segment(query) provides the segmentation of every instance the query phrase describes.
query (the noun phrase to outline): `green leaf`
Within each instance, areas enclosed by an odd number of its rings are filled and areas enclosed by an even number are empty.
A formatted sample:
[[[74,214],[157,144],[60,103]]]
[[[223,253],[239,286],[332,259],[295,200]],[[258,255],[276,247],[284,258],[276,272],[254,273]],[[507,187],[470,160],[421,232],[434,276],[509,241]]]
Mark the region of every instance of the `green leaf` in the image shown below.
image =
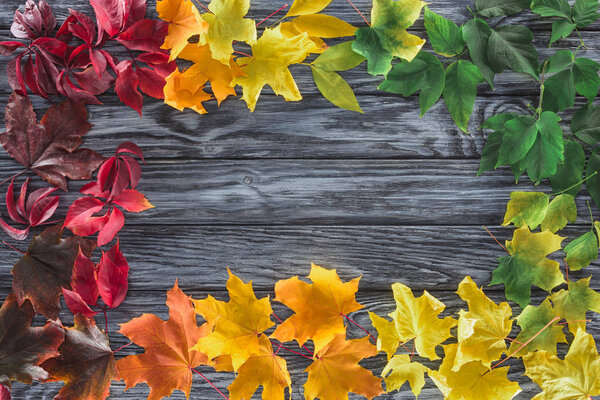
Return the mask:
[[[600,208],[600,155],[597,150],[589,155],[589,156],[586,168],[586,186],[587,190],[592,198],[597,207]]]
[[[498,161],[496,167],[503,165],[511,165],[523,159],[527,154],[536,140],[538,132],[535,118],[528,116],[520,116],[516,118],[508,121],[504,125],[505,132],[502,138],[502,143],[499,152]]]
[[[500,27],[492,31],[488,46],[488,59],[493,70],[498,73],[503,72],[507,67],[516,72],[526,73],[537,79],[538,77],[537,71],[539,62],[537,52],[532,43],[533,37],[532,31],[523,26],[517,25],[509,25]]]
[[[367,60],[368,66],[368,72],[372,75],[386,74],[391,68],[391,63],[393,56],[390,52],[383,48],[379,37],[374,29],[369,27],[358,28],[356,32],[356,39],[352,45],[352,50],[360,55],[364,56]]]
[[[544,329],[557,315],[548,298],[546,298],[540,306],[536,307],[529,305],[523,311],[517,318],[517,324],[520,326],[521,330],[517,336],[516,341],[512,343],[507,353],[512,354],[523,346],[520,343],[528,342],[527,346],[523,347],[515,356],[519,357],[528,353],[540,350],[556,354],[557,350],[557,343],[566,342],[566,338],[564,334],[562,325],[553,324],[553,325]]]
[[[547,111],[542,113],[536,124],[539,133],[535,142],[525,157],[520,163],[521,167],[526,169],[530,179],[537,184],[543,179],[550,177],[556,173],[558,165],[564,161],[564,150],[563,133],[559,123],[561,119],[558,115],[552,112]]]
[[[482,152],[479,169],[477,175],[478,176],[482,173],[489,170],[495,169],[497,163],[499,150],[501,145],[502,139],[502,132],[493,132],[488,135],[486,143]]]
[[[358,54],[352,50],[353,41],[348,41],[329,47],[312,62],[312,65],[317,68],[324,71],[345,71],[354,68],[366,60],[362,55]]]
[[[510,256],[499,258],[499,266],[493,272],[491,285],[504,283],[506,299],[517,302],[523,308],[530,302],[531,286],[535,285],[548,292],[565,281],[557,262],[549,259],[546,256],[560,249],[563,238],[548,231],[537,233],[531,233],[527,227],[523,227],[514,231],[512,241],[505,243]]]
[[[506,226],[512,223],[517,227],[528,226],[532,230],[537,228],[546,217],[546,213],[549,203],[549,196],[540,192],[512,192],[510,195],[511,199],[507,204],[507,208],[502,226]]]
[[[555,197],[550,203],[547,209],[546,215],[541,225],[541,231],[548,231],[555,233],[559,230],[563,229],[567,224],[569,222],[573,223],[577,218],[577,210],[574,197],[568,194],[562,194]]]
[[[491,29],[487,23],[484,20],[477,18],[468,21],[468,22],[463,25],[462,30],[463,39],[467,44],[469,52],[474,64],[478,66],[482,74],[491,87],[493,88],[493,82],[495,77],[495,73],[490,66],[487,53],[488,53],[488,44],[491,33]]]
[[[566,260],[571,270],[576,271],[586,267],[593,261],[597,259],[598,255],[598,240],[595,234],[591,231],[571,241],[564,249],[567,255]]]
[[[436,103],[442,94],[445,83],[445,74],[443,66],[439,60],[432,54],[423,51],[418,54],[416,58],[410,62],[405,61],[395,64],[391,71],[386,75],[386,80],[379,85],[378,89],[393,93],[400,94],[404,96],[409,96],[421,89],[420,96],[420,103],[421,117]]]
[[[545,67],[545,74],[554,74],[562,71],[572,66],[575,60],[573,53],[571,51],[562,49],[564,50],[558,50],[551,56],[546,60]]]
[[[569,329],[572,333],[576,333],[579,328],[585,330],[586,326],[586,314],[588,310],[596,313],[600,313],[600,294],[589,287],[591,277],[587,277],[576,281],[571,280],[568,284],[568,290],[563,289],[551,295],[549,299],[554,303],[554,307],[559,316],[569,322]]]
[[[531,4],[531,11],[543,17],[559,17],[568,19],[571,18],[571,8],[566,0],[533,0]]]
[[[435,52],[447,57],[451,57],[460,54],[463,50],[465,46],[465,42],[463,41],[461,29],[453,22],[433,12],[427,7],[425,7],[424,18],[425,27],[431,43]]]
[[[527,0],[476,0],[475,2],[478,13],[485,17],[498,17],[516,14],[529,7],[531,1]]]
[[[598,0],[577,0],[573,6],[573,19],[579,29],[588,26],[597,20],[600,16],[598,12],[599,4]]]
[[[585,154],[583,148],[578,142],[572,141],[564,141],[564,162],[558,166],[557,171],[554,175],[549,178],[552,188],[555,193],[559,193],[565,191],[564,193],[574,196],[580,191],[582,186],[583,172],[585,165]]]
[[[467,133],[468,124],[473,108],[477,93],[477,85],[483,81],[483,77],[477,67],[469,61],[460,60],[451,64],[445,71],[445,85],[443,93],[444,100],[454,121],[461,130]]]
[[[481,129],[491,129],[497,131],[504,130],[505,123],[516,118],[520,116],[515,113],[500,113],[502,114],[497,114],[489,118],[482,124]]]
[[[579,94],[587,98],[589,103],[593,102],[598,93],[600,86],[600,77],[598,73],[600,70],[600,64],[588,58],[577,58],[573,67],[573,71],[575,82],[575,88]]]
[[[559,112],[571,107],[573,107],[575,99],[575,86],[573,73],[572,69],[567,69],[556,74],[545,80],[544,85],[544,94],[542,106],[542,109],[548,111]]]
[[[552,27],[552,31],[551,35],[550,44],[551,45],[557,41],[562,38],[566,38],[573,32],[577,25],[573,23],[567,19],[560,19],[553,22]]]
[[[363,112],[359,105],[355,95],[352,89],[344,79],[338,74],[332,71],[324,71],[314,67],[310,69],[312,70],[314,80],[319,90],[325,98],[338,107],[348,110],[363,113]]]
[[[588,104],[579,109],[574,115],[571,121],[571,130],[576,137],[588,144],[594,146],[600,142],[600,107],[594,107]]]

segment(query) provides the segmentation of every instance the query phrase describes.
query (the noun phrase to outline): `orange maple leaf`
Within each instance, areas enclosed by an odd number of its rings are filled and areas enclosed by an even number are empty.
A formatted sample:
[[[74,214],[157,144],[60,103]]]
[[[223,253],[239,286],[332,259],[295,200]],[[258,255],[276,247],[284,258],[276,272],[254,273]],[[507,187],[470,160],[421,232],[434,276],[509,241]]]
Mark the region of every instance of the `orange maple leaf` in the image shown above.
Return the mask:
[[[346,340],[344,335],[338,335],[315,355],[315,361],[304,371],[308,373],[308,379],[304,386],[305,400],[311,400],[317,398],[324,400],[337,400],[348,399],[348,393],[353,392],[364,396],[370,399],[384,393],[381,385],[382,379],[376,377],[368,370],[358,364],[360,360],[375,356],[378,352],[375,346],[369,343],[369,337],[351,340]]]
[[[163,49],[170,49],[170,61],[174,60],[187,44],[190,37],[206,32],[208,29],[208,25],[203,19],[191,0],[162,0],[157,2],[156,8],[160,18],[169,23],[168,33],[162,46]]]
[[[150,387],[150,393],[147,400],[157,400],[170,395],[176,389],[182,390],[189,398],[192,381],[192,368],[207,364],[208,359],[206,355],[200,352],[190,349],[199,338],[206,335],[210,329],[208,324],[197,327],[196,316],[191,299],[180,290],[176,282],[174,287],[167,292],[167,299],[166,303],[169,308],[169,318],[166,322],[152,314],[145,314],[122,325],[119,332],[126,336],[135,343],[145,348],[145,353],[126,357],[117,361],[117,368],[121,378],[125,381],[127,389],[145,381]]]
[[[360,278],[356,278],[349,282],[343,283],[337,274],[336,270],[328,270],[313,264],[308,278],[314,283],[310,284],[299,280],[297,276],[289,279],[277,282],[275,288],[276,300],[291,308],[295,313],[278,326],[271,337],[283,342],[295,340],[302,346],[308,339],[313,339],[316,352],[340,334],[345,334],[344,316],[364,307],[355,300],[355,294],[358,290],[358,286]]]
[[[270,317],[272,310],[269,296],[257,300],[252,287],[252,282],[245,283],[228,269],[229,275],[227,286],[230,298],[229,302],[219,301],[210,296],[201,300],[194,300],[196,312],[202,316],[214,328],[207,336],[199,338],[194,349],[207,354],[210,360],[220,356],[227,355],[231,357],[232,366],[236,371],[253,355],[259,354],[259,335],[264,331],[271,328],[274,324]]]

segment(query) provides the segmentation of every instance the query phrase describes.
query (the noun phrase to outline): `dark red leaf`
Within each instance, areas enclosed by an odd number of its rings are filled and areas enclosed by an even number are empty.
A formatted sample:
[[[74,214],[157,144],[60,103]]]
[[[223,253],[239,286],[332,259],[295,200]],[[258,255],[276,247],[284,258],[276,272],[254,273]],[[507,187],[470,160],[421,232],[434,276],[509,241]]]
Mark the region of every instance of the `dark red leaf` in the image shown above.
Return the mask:
[[[21,54],[14,58],[10,60],[7,66],[7,72],[9,84],[13,90],[23,95],[23,96],[27,96],[27,92],[25,83],[22,72],[22,58],[25,53],[21,53]]]
[[[71,281],[71,288],[80,295],[83,300],[86,303],[90,305],[96,305],[99,294],[97,283],[96,268],[93,262],[80,250],[75,260],[73,273]]]
[[[35,313],[30,301],[24,301],[19,308],[19,302],[15,295],[9,294],[0,309],[0,385],[10,386],[12,380],[17,380],[29,384],[35,379],[40,380],[48,378],[48,373],[39,366],[44,361],[59,354],[58,350],[65,337],[64,329],[55,323],[49,323],[42,327],[30,327]],[[6,396],[5,392],[2,396]]]
[[[19,213],[16,206],[14,198],[14,179],[12,179],[7,189],[6,195],[6,199],[7,211],[10,217],[14,222],[21,223],[27,223]],[[26,185],[27,181],[23,184]]]
[[[13,54],[18,48],[22,47],[26,47],[25,45],[19,42],[13,41],[4,41],[0,42],[0,55],[7,56],[9,56]]]
[[[128,153],[133,154],[139,157],[145,164],[145,162],[141,148],[134,143],[132,142],[127,141],[120,144],[119,145],[116,150],[116,154],[119,155],[123,153]]]
[[[57,94],[56,82],[59,74],[57,67],[54,64],[43,52],[35,50],[36,59],[35,60],[35,76],[39,87],[47,94]]]
[[[129,267],[125,258],[119,249],[118,241],[109,251],[103,254],[99,264],[98,277],[98,288],[103,301],[110,308],[114,308],[121,304],[127,294],[128,288],[128,279]]]
[[[75,10],[70,9],[70,13],[75,18],[69,23],[68,28],[71,33],[82,40],[86,43],[88,47],[91,47],[96,33],[96,29],[94,24],[90,18],[86,15],[79,12]]]
[[[11,393],[9,389],[5,386],[0,384],[0,400],[11,400]]]
[[[113,199],[113,203],[118,205],[122,207],[127,211],[132,212],[140,212],[154,207],[150,204],[143,194],[138,191],[134,189],[129,189],[124,191]]]
[[[27,199],[26,206],[25,210],[28,215],[33,211],[34,205],[51,194],[55,192],[59,188],[51,187],[41,188],[36,190],[29,195]]]
[[[46,1],[42,0],[38,2],[38,7],[42,16],[42,24],[44,28],[44,35],[47,36],[51,34],[54,30],[57,24],[57,21],[49,5]]]
[[[72,100],[81,102],[87,104],[102,104],[93,94],[86,90],[80,88],[73,84],[70,79],[68,75],[68,71],[62,71],[59,76],[57,80],[57,88],[60,93]]]
[[[168,23],[163,21],[147,19],[142,19],[131,26],[125,31],[120,34],[117,39],[120,43],[131,50],[135,50],[151,52],[160,52],[165,38],[168,32]]]
[[[102,76],[106,70],[107,65],[107,61],[102,52],[95,49],[90,49],[90,57],[93,67],[97,74],[98,78],[102,78]]]
[[[62,288],[62,293],[66,304],[69,309],[73,315],[81,314],[89,318],[90,318],[97,314],[97,312],[93,311],[85,302],[78,293],[64,288]]]
[[[82,89],[89,93],[93,95],[99,95],[105,92],[111,87],[115,79],[109,74],[107,70],[104,71],[102,77],[99,79],[93,67],[90,67],[80,72],[74,72],[73,75],[78,83]]]
[[[23,67],[23,77],[26,84],[31,90],[34,94],[40,95],[44,97],[47,97],[45,93],[41,91],[37,84],[34,68],[34,64],[31,55],[29,55],[25,64]]]
[[[175,61],[169,62],[169,55],[162,53],[141,53],[137,58],[138,61],[147,63],[149,65],[159,74],[164,77],[166,77],[173,73],[177,66]]]
[[[14,21],[11,27],[11,32],[15,37],[23,39],[34,39],[41,36],[46,36],[52,33],[56,25],[56,20],[48,4],[44,1],[40,1],[37,6],[33,0],[27,0],[24,13],[15,10]]]
[[[56,319],[60,310],[60,304],[59,300],[62,287],[69,287],[71,280],[74,262],[80,248],[86,255],[90,255],[95,246],[94,242],[78,237],[62,238],[62,230],[60,226],[54,226],[43,231],[40,235],[33,238],[26,253],[14,266],[12,270],[13,280],[12,288],[20,305],[27,300],[31,301],[35,311],[42,314],[52,320]]]
[[[122,102],[137,111],[142,116],[143,97],[137,89],[139,80],[137,74],[132,68],[131,61],[123,61],[117,65],[117,77],[115,85],[115,91]]]
[[[70,24],[76,21],[75,17],[73,15],[69,15],[63,22],[56,34],[56,38],[61,41],[67,43],[71,40],[72,36],[72,34],[70,30],[69,29],[69,24]]]
[[[111,211],[107,222],[98,235],[97,242],[98,246],[102,246],[110,242],[122,228],[124,225],[124,217],[122,212],[117,208],[113,207]]]
[[[33,227],[47,223],[48,219],[54,214],[59,204],[59,196],[51,196],[49,197],[45,197],[37,201],[34,205],[31,211],[30,218],[30,226]]]
[[[64,59],[65,52],[67,51],[68,47],[65,43],[57,39],[48,37],[43,37],[35,40],[32,45],[41,49],[61,59]]]
[[[118,159],[115,157],[111,157],[106,159],[103,164],[99,167],[97,175],[97,182],[100,190],[103,192],[112,190],[112,187],[116,178],[116,164],[118,163]]]
[[[99,24],[107,33],[111,37],[112,37],[119,33],[125,22],[128,18],[130,4],[129,1],[123,0],[89,0],[96,14]]]
[[[164,99],[164,87],[166,83],[165,78],[155,71],[151,69],[145,68],[137,68],[136,71],[138,75],[139,79],[139,86],[142,91],[146,94],[152,97],[160,99]]]
[[[99,186],[97,182],[90,182],[82,187],[79,191],[83,194],[90,195],[95,197],[108,198],[110,192],[106,191],[102,191]]]
[[[20,214],[22,218],[27,219],[26,206],[25,206],[27,190],[28,190],[28,185],[31,179],[27,178],[21,187],[20,192],[19,198],[17,204],[17,210],[19,214]]]
[[[103,201],[93,197],[82,197],[73,202],[68,211],[63,225],[75,233],[82,236],[86,236],[92,233],[83,234],[79,233],[81,229],[86,229],[85,226],[89,224],[90,218],[96,213],[100,212],[105,205]]]
[[[29,227],[22,229],[21,230],[13,227],[7,224],[4,220],[0,219],[0,227],[12,238],[16,240],[24,240],[28,235],[29,231]]]
[[[129,14],[126,22],[124,28],[127,29],[138,21],[142,19],[146,16],[146,0],[129,0],[130,4],[129,9]]]
[[[119,157],[126,165],[129,173],[129,185],[133,190],[138,185],[141,175],[141,168],[138,162],[129,155],[124,154]],[[143,162],[143,157],[142,160]]]
[[[110,195],[111,199],[120,194],[126,189],[130,182],[129,171],[126,164],[120,161],[116,163],[116,171],[115,180],[113,181],[112,188]]]

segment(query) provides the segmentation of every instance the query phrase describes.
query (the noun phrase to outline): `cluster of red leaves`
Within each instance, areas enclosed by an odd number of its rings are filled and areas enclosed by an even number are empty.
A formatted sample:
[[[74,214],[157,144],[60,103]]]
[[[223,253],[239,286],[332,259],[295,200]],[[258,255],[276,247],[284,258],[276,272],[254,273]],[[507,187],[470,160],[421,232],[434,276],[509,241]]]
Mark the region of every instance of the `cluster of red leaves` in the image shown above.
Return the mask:
[[[13,57],[8,64],[7,73],[10,86],[16,91],[26,96],[27,87],[34,93],[44,97],[55,94],[61,94],[71,99],[90,104],[102,104],[96,97],[113,87],[121,101],[141,113],[144,98],[140,91],[150,96],[162,99],[165,79],[176,67],[174,62],[169,62],[168,52],[160,48],[168,31],[168,24],[162,21],[146,19],[146,0],[89,0],[96,14],[96,22],[86,15],[73,9],[57,31],[57,21],[49,5],[43,0],[36,5],[33,0],[27,0],[24,12],[16,11],[11,31],[14,36],[25,41],[0,41],[0,54]],[[126,59],[120,60],[108,51],[106,44],[117,42],[126,48]]]
[[[97,245],[101,246],[110,242],[122,228],[124,224],[124,215],[117,205],[130,212],[140,212],[153,207],[148,201],[143,194],[135,189],[140,179],[140,165],[130,154],[136,155],[143,160],[143,155],[138,146],[130,142],[125,142],[117,148],[116,155],[105,160],[98,170],[97,180],[82,187],[81,193],[88,195],[75,200],[69,209],[63,225],[79,236],[88,236],[98,232]]]

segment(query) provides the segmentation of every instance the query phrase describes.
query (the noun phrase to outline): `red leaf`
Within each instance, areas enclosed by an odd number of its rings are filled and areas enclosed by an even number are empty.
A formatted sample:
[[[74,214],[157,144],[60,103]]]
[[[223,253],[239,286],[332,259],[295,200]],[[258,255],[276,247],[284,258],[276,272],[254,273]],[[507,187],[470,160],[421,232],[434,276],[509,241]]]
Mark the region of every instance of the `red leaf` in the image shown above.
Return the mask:
[[[26,97],[13,93],[10,97],[6,110],[5,118],[7,131],[0,135],[0,142],[10,156],[27,168],[33,171],[49,183],[67,191],[66,177],[73,180],[90,179],[93,171],[102,163],[103,157],[89,149],[79,147],[82,142],[82,138],[92,126],[87,121],[87,113],[83,104],[67,101],[50,107],[38,125],[30,100]]]
[[[20,47],[26,47],[25,45],[19,42],[13,41],[4,41],[0,42],[0,55],[7,56],[11,55]]]
[[[169,55],[164,53],[141,53],[137,58],[138,61],[147,63],[149,65],[154,68],[154,70],[162,76],[165,77],[169,76],[173,72],[174,72],[177,66],[175,61],[169,62]]]
[[[68,48],[66,43],[57,39],[48,37],[43,37],[35,40],[32,45],[45,51],[57,57],[62,60]]]
[[[17,10],[15,12],[14,21],[11,27],[11,32],[15,37],[23,39],[34,39],[43,35],[45,36],[51,34],[56,25],[56,20],[48,4],[44,1],[40,1],[38,6],[33,0],[28,0],[26,1],[24,14]]]
[[[35,204],[39,201],[45,198],[57,190],[59,188],[51,187],[44,187],[46,188],[41,188],[33,192],[28,196],[25,210],[26,214],[30,214],[32,211]]]
[[[25,229],[20,230],[11,226],[7,224],[4,220],[0,219],[0,227],[12,238],[16,240],[23,240],[27,237],[29,230],[29,226]]]
[[[10,60],[7,66],[7,72],[9,83],[12,89],[24,96],[27,96],[27,92],[22,72],[22,59],[24,52],[16,57]]]
[[[126,163],[129,174],[129,184],[133,190],[138,184],[141,176],[141,168],[138,162],[129,155],[121,155],[119,158]]]
[[[90,182],[82,187],[79,191],[83,194],[90,195],[95,197],[108,198],[110,192],[106,191],[101,191],[99,186],[97,182]]]
[[[111,87],[115,79],[110,75],[106,69],[104,71],[101,77],[98,78],[97,74],[93,67],[90,67],[80,72],[74,72],[73,75],[80,86],[83,90],[93,95],[99,95],[105,92]]]
[[[73,291],[63,288],[62,289],[63,297],[64,297],[66,305],[73,314],[74,315],[81,314],[89,318],[90,318],[97,314],[97,312],[93,311],[84,301],[79,294]]]
[[[118,33],[119,33],[128,18],[130,6],[129,2],[124,0],[89,0],[96,14],[99,23],[106,32],[112,37]]]
[[[102,52],[95,49],[90,49],[90,57],[93,67],[97,74],[98,78],[102,78],[102,76],[106,70],[107,65],[107,61]]]
[[[68,24],[68,28],[71,33],[77,37],[81,39],[85,42],[88,47],[91,47],[93,42],[96,31],[94,24],[90,18],[86,15],[79,12],[71,9],[70,12],[74,19]]]
[[[120,43],[131,50],[135,50],[153,52],[160,52],[165,38],[168,32],[168,23],[162,21],[147,19],[142,19],[120,34],[117,39]]]
[[[125,29],[136,23],[138,21],[142,19],[146,16],[146,0],[129,0],[130,4],[129,9],[129,14],[126,22],[124,27]]]
[[[60,93],[70,99],[81,102],[87,104],[102,104],[93,94],[86,90],[79,88],[72,83],[68,75],[68,71],[65,70],[60,73],[57,82],[57,88]]]
[[[9,389],[3,385],[0,384],[0,400],[11,400],[11,393]]]
[[[86,236],[96,232],[101,228],[85,235],[78,233],[82,230],[88,231],[85,227],[91,223],[91,219],[93,214],[100,212],[105,205],[103,201],[93,197],[83,197],[74,201],[71,206],[70,206],[65,219],[64,226],[71,230],[74,233],[82,236]]]
[[[139,77],[139,86],[142,91],[146,94],[152,97],[159,99],[164,99],[164,87],[166,83],[165,78],[158,73],[153,70],[146,68],[137,68],[136,71]]]
[[[98,285],[100,294],[105,304],[110,308],[114,308],[121,304],[127,294],[128,288],[128,277],[129,267],[125,258],[119,249],[118,241],[109,251],[103,254],[99,264],[98,279]]]
[[[54,64],[42,51],[35,50],[35,76],[39,87],[47,94],[57,94],[56,82],[59,74],[57,67]]]
[[[26,223],[26,221],[22,218],[17,209],[15,204],[14,197],[14,179],[11,179],[11,182],[7,188],[6,197],[7,213],[8,211],[9,216],[14,222],[21,223]],[[24,184],[25,185],[27,184],[27,180]]]
[[[115,85],[115,91],[122,102],[137,111],[142,116],[143,97],[137,90],[139,79],[136,73],[132,68],[131,61],[123,61],[117,65],[117,79]]]
[[[124,191],[119,195],[113,199],[113,203],[118,205],[122,207],[126,210],[130,212],[140,212],[148,209],[154,206],[147,200],[143,194],[138,191],[134,189],[129,189]]]
[[[96,305],[99,294],[97,283],[97,274],[95,264],[80,250],[75,260],[72,278],[71,281],[71,288],[80,295],[85,302],[90,305]]]
[[[39,200],[35,203],[31,211],[30,218],[30,226],[33,227],[47,223],[48,219],[53,215],[58,207],[59,203],[59,196],[52,196],[50,197],[46,197]]]
[[[133,154],[139,157],[145,164],[145,162],[141,148],[134,143],[127,141],[129,142],[124,142],[120,144],[117,148],[116,153],[118,155],[124,153],[128,153]]]
[[[116,172],[115,166],[118,161],[116,157],[110,157],[104,161],[98,170],[97,177],[97,183],[101,191],[107,191],[112,190],[112,187],[115,180]]]
[[[26,209],[25,204],[27,191],[29,182],[30,182],[30,178],[27,178],[25,182],[21,185],[20,193],[17,205],[17,210],[21,217],[27,219]]]
[[[102,246],[110,242],[122,228],[124,225],[124,217],[122,212],[117,208],[113,207],[110,213],[108,220],[98,235],[97,242],[98,246]]]
[[[23,67],[23,74],[24,80],[27,86],[31,89],[33,93],[46,97],[45,93],[41,91],[37,84],[35,76],[34,65],[33,60],[31,54],[27,57],[27,61]]]

